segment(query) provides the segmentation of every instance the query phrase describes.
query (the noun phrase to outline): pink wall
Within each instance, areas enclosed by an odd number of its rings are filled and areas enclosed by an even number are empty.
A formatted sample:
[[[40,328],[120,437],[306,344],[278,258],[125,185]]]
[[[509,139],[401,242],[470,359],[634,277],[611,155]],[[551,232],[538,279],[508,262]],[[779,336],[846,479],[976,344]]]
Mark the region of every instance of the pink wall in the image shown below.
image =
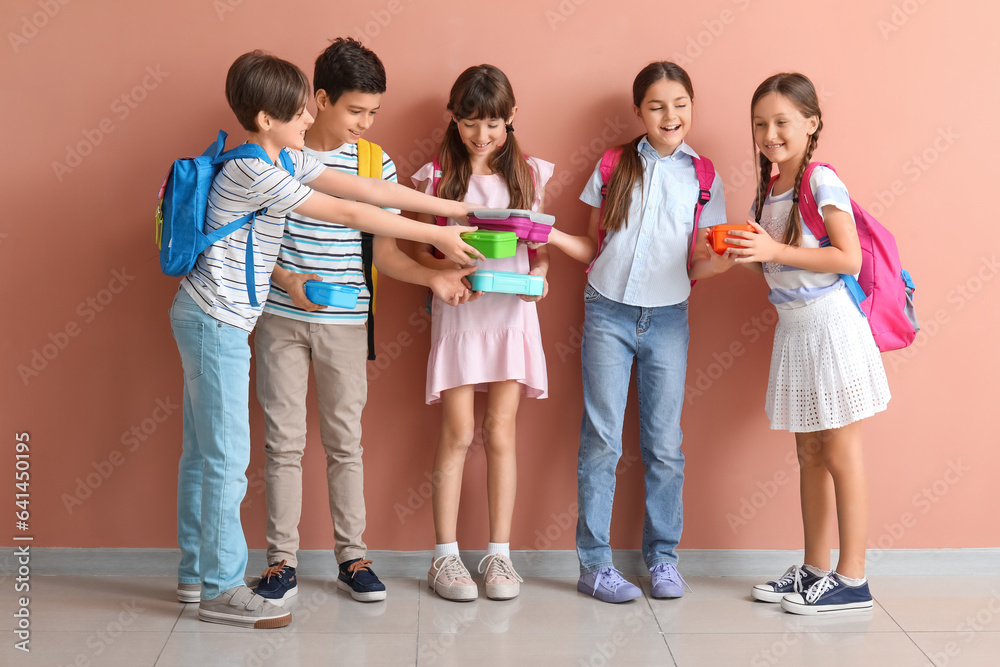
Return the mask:
[[[466,66],[490,61],[510,75],[521,108],[516,131],[529,152],[558,164],[548,203],[561,228],[582,233],[589,210],[576,199],[601,149],[639,133],[629,98],[632,77],[651,59],[676,59],[693,75],[697,97],[692,146],[714,159],[724,179],[730,216],[739,221],[752,199],[748,102],[755,85],[777,70],[803,70],[820,88],[826,125],[817,157],[836,164],[855,198],[891,226],[918,285],[918,307],[925,329],[911,349],[884,356],[894,398],[888,411],[870,420],[865,433],[873,502],[871,540],[882,547],[998,547],[1000,542],[978,517],[996,515],[998,328],[998,269],[992,235],[970,244],[970,227],[994,227],[980,175],[997,149],[997,7],[980,3],[895,0],[824,2],[720,0],[704,3],[629,2],[627,15],[593,0],[510,1],[500,7],[426,0],[355,3],[207,0],[149,3],[11,0],[0,11],[5,43],[1,48],[7,210],[0,225],[3,398],[0,470],[9,509],[16,432],[30,433],[31,531],[38,546],[175,547],[175,482],[181,435],[181,368],[165,314],[178,281],[160,275],[151,225],[157,189],[171,158],[202,151],[219,127],[241,136],[222,94],[226,68],[237,55],[253,48],[265,48],[311,71],[312,61],[332,36],[357,35],[382,56],[390,87],[370,137],[385,146],[405,178],[429,157],[451,81]],[[762,283],[739,271],[698,285],[692,298],[688,404],[684,419],[687,461],[685,548],[796,548],[801,542],[791,435],[768,431],[762,408],[773,320]],[[427,479],[438,429],[439,409],[422,405],[428,335],[421,288],[385,281],[380,292],[378,365],[371,365],[370,401],[365,420],[369,544],[376,549],[429,549],[433,538]],[[519,416],[519,492],[513,547],[573,548],[576,455],[581,398],[578,350],[584,276],[581,266],[555,252],[550,295],[540,306],[552,398],[525,402]],[[643,488],[632,408],[612,536],[616,547],[639,546]],[[322,458],[313,417],[306,471],[302,548],[332,548]],[[480,446],[468,460],[459,539],[471,549],[486,542],[484,457]],[[243,520],[251,547],[263,547],[262,418],[252,400],[253,454]]]

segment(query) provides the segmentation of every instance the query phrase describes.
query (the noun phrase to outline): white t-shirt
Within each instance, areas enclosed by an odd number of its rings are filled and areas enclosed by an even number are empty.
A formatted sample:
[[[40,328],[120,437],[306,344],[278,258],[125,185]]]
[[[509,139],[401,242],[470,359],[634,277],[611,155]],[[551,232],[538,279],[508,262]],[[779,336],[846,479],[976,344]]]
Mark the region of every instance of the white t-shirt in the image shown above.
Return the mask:
[[[769,287],[769,300],[778,308],[795,308],[803,306],[828,293],[842,287],[840,273],[820,273],[772,262],[764,262],[763,266],[765,278]],[[824,206],[831,205],[848,213],[854,221],[848,190],[845,185],[833,171],[825,167],[817,167],[812,172],[809,184],[821,212]],[[783,237],[791,210],[793,189],[776,196],[770,194],[766,197],[761,216],[760,224],[772,238],[779,240]],[[803,222],[800,248],[820,248],[820,242]],[[752,219],[755,212],[752,206],[750,213]]]
[[[270,287],[270,276],[280,247],[285,225],[285,215],[308,198],[313,191],[305,184],[316,178],[326,168],[321,162],[296,150],[287,150],[294,165],[294,173],[290,174],[282,168],[259,158],[237,159],[226,162],[214,181],[210,192],[204,232],[208,233],[253,211],[261,211],[255,218],[230,235],[218,241],[199,255],[194,268],[180,283],[206,314],[222,322],[248,331],[252,330],[267,298]],[[259,307],[250,306],[245,269],[247,236],[252,236],[255,291]]]

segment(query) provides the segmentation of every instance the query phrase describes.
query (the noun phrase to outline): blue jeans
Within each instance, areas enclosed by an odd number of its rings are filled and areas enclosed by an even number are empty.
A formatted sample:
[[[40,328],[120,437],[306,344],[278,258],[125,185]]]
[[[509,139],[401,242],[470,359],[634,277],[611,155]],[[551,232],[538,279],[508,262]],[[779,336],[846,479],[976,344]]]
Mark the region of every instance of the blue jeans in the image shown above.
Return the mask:
[[[187,584],[201,583],[203,600],[213,599],[228,589],[242,584],[247,562],[247,547],[240,519],[240,505],[245,495],[247,483],[245,473],[250,461],[249,396],[250,351],[247,331],[220,322],[205,314],[185,290],[179,289],[170,310],[171,328],[181,356],[184,374],[183,409],[183,445],[179,468],[178,493],[178,542],[181,552],[178,581]]]
[[[625,305],[604,297],[588,284],[585,293],[585,319],[582,344],[582,368],[584,399],[578,466],[578,517],[576,541],[582,574],[612,566],[610,531],[617,465],[622,453],[622,429],[633,363],[636,359],[640,422],[640,449],[645,472],[645,515],[642,540],[642,553],[647,567],[677,562],[676,547],[680,539],[683,522],[682,490],[684,461],[680,420],[683,402],[689,337],[687,301],[671,306],[648,308]]]

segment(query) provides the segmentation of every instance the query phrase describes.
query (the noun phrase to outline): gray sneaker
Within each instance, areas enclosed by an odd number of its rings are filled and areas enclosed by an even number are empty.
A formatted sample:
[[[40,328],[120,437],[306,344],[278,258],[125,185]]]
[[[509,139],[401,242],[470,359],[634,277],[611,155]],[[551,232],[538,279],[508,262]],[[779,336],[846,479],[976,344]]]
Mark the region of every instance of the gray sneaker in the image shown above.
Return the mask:
[[[200,602],[200,596],[201,588],[200,584],[188,584],[178,583],[176,590],[177,599],[183,603],[196,603]]]
[[[199,607],[199,618],[203,621],[259,629],[281,628],[288,625],[292,618],[291,613],[269,602],[244,585],[231,588],[212,600],[201,600]]]

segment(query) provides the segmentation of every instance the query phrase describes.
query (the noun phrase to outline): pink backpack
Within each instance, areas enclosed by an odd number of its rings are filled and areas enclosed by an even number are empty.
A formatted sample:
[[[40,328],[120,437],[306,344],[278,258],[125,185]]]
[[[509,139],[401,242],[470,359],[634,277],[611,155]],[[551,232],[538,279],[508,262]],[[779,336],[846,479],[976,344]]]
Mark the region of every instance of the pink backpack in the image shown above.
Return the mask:
[[[715,171],[713,163],[705,156],[693,159],[700,190],[699,198],[695,205],[694,222],[694,227],[692,235],[692,243],[688,258],[687,268],[690,269],[698,237],[698,224],[705,205],[709,202],[711,194],[711,188],[715,178]],[[604,203],[608,185],[621,156],[622,147],[618,146],[607,150],[602,156],[600,167],[600,173],[602,182],[601,195],[601,215],[603,219]],[[589,272],[593,266],[603,247],[605,235],[605,230],[599,227],[598,234],[597,254],[586,271]],[[692,285],[697,281],[692,281]]]
[[[912,298],[915,287],[909,273],[902,268],[896,243],[892,234],[852,199],[852,208],[862,252],[862,265],[857,279],[849,275],[841,276],[859,308],[868,320],[876,344],[881,352],[905,348],[912,343],[919,329]],[[829,164],[813,162],[807,166],[803,176],[804,187],[800,189],[800,210],[803,222],[820,242],[822,247],[830,244],[824,222],[811,188],[807,185],[814,169],[823,166],[835,171]],[[773,186],[775,175],[769,187]]]

